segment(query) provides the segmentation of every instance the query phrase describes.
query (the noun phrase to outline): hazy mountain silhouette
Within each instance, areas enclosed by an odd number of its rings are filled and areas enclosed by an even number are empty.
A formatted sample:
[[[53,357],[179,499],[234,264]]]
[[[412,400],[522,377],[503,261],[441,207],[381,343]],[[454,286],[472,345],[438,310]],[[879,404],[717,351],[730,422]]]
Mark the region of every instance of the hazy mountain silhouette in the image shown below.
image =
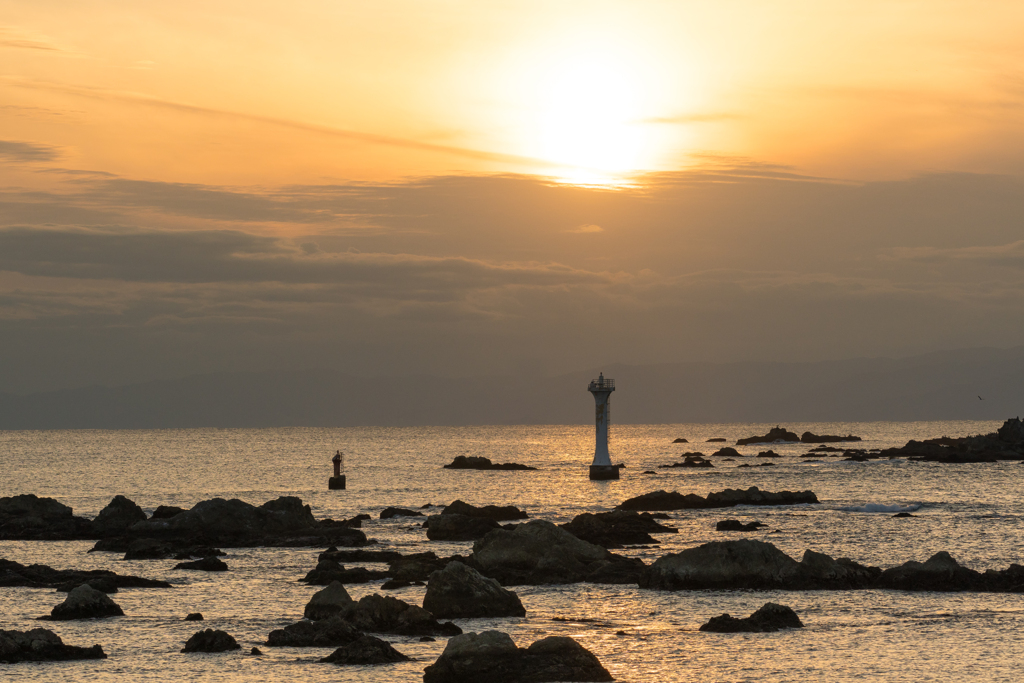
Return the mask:
[[[600,369],[619,386],[612,399],[612,422],[627,423],[841,421],[972,419],[1002,419],[1024,413],[1024,347],[1008,349],[967,349],[896,359],[860,359],[812,363],[686,363],[638,366],[614,365],[550,377],[520,375],[462,378],[419,376],[365,378],[327,370],[210,374],[117,387],[91,387],[27,395],[0,394],[0,429],[247,427],[393,425],[548,424],[590,423],[594,404],[585,387]]]

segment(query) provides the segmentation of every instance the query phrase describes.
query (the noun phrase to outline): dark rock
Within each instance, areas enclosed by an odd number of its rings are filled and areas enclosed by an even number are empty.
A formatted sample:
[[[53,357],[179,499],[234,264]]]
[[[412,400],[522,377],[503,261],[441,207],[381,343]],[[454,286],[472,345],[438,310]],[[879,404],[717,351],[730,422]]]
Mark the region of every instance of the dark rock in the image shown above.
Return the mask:
[[[73,509],[51,498],[40,498],[32,494],[0,498],[0,540],[75,540],[96,538],[91,520],[73,516]]]
[[[198,613],[190,613],[183,619],[186,621],[203,621],[204,619],[203,614],[196,612]]]
[[[328,585],[335,581],[348,584],[363,583],[379,580],[388,576],[387,572],[371,570],[361,567],[356,567],[348,569],[336,561],[328,559],[321,559],[315,568],[306,574],[300,581],[315,585]]]
[[[656,474],[656,472],[648,470],[647,471],[643,471],[642,474],[646,475],[650,474],[651,475]]]
[[[916,517],[916,516],[910,513],[906,512],[900,512],[893,515],[892,514],[892,518],[911,518]]]
[[[803,624],[796,613],[790,607],[768,602],[747,618],[734,618],[727,614],[712,618],[705,624],[700,627],[699,631],[723,633],[748,632],[772,632],[787,628],[802,628]]]
[[[303,620],[287,626],[282,629],[276,629],[270,632],[266,645],[274,647],[338,647],[354,642],[364,634],[348,622],[337,616],[331,618],[315,621]]]
[[[717,531],[757,531],[760,527],[765,527],[768,525],[757,521],[753,521],[748,523],[744,523],[738,520],[732,519],[717,521],[716,528]]]
[[[125,575],[120,575],[108,570],[56,570],[44,565],[37,564],[26,566],[10,560],[0,559],[0,587],[33,587],[37,588],[48,587],[60,590],[69,590],[80,585],[97,581],[111,581],[116,588],[145,587],[143,588],[170,588],[171,584],[164,581]]]
[[[922,442],[911,440],[904,447],[887,449],[879,453],[881,457],[893,458],[900,457],[916,460],[952,464],[965,464],[1004,461],[1024,461],[1024,432],[1019,417],[1004,422],[997,432],[981,435],[956,438],[944,437],[936,439],[928,439]]]
[[[380,519],[388,519],[401,516],[424,516],[422,512],[410,510],[402,508],[392,507],[387,507],[380,514]]]
[[[204,557],[200,560],[189,562],[182,562],[175,565],[174,569],[221,572],[219,571],[228,571],[228,565],[217,557]]]
[[[671,443],[689,443],[687,439],[683,438],[677,438]]]
[[[56,590],[59,592],[69,592],[81,585],[87,585],[94,589],[102,592],[106,594],[113,594],[118,592],[118,588],[114,579],[108,576],[99,576],[83,581],[70,581],[64,584],[57,586]]]
[[[409,660],[410,658],[395,649],[387,642],[372,636],[364,635],[357,640],[339,648],[327,657],[320,659],[321,663],[333,663],[339,665],[377,665]]]
[[[479,507],[468,504],[459,499],[444,508],[441,514],[446,515],[456,514],[471,517],[489,518],[497,521],[527,519],[528,514],[514,506],[498,506],[490,505]]]
[[[162,505],[157,507],[151,515],[150,519],[168,519],[185,512],[185,509],[174,506],[166,506]]]
[[[339,562],[393,562],[402,559],[402,554],[396,551],[353,549],[339,550],[335,548],[331,548],[326,551],[319,554],[317,561],[327,559]]]
[[[485,517],[473,517],[460,514],[443,513],[429,516],[427,520],[427,538],[431,540],[458,541],[465,541],[479,539],[492,530],[497,529],[501,526],[493,519]]]
[[[471,633],[450,639],[440,657],[424,670],[423,683],[468,683],[474,681],[486,681],[490,683],[539,683],[551,681],[610,681],[614,679],[593,654],[570,637],[549,637],[535,642],[527,648],[518,648],[507,634],[495,631]]]
[[[416,586],[421,586],[425,585],[423,581],[418,581],[396,580],[392,579],[384,582],[380,587],[381,590],[396,590]]]
[[[777,458],[782,456],[778,454],[771,450],[760,452],[756,457],[763,458]]]
[[[807,431],[801,435],[800,440],[803,443],[824,443],[847,442],[853,442],[862,441],[861,437],[850,435],[845,436],[825,435],[816,435],[811,432]]]
[[[878,587],[911,591],[959,591],[976,590],[983,587],[982,575],[976,571],[960,566],[948,552],[942,551],[935,554],[924,563],[913,561],[883,571],[878,580]]]
[[[724,442],[728,441],[724,438],[717,437],[713,438],[710,438],[705,441],[708,443],[720,442]]]
[[[762,462],[754,465],[747,463],[735,466],[738,468],[763,467],[768,466],[775,466],[775,463],[771,462]]]
[[[585,541],[545,520],[532,520],[511,531],[500,529],[492,531],[474,544],[470,564],[484,575],[496,579],[503,585],[563,584],[584,581],[599,583],[629,583],[637,581],[644,564],[639,560],[618,556],[599,546]]]
[[[465,456],[458,456],[449,464],[443,467],[447,469],[501,470],[536,470],[537,468],[515,463],[492,463],[487,457]]]
[[[263,652],[256,647],[252,647],[250,651],[250,655],[253,656],[262,656]]]
[[[93,588],[86,583],[75,588],[69,592],[65,601],[52,609],[49,619],[54,620],[68,620],[111,617],[112,616],[124,616],[123,610],[104,593]]]
[[[0,662],[11,663],[30,661],[63,661],[87,659],[105,659],[106,655],[99,644],[88,648],[65,645],[60,637],[48,629],[37,628],[28,631],[0,630]]]
[[[724,447],[712,454],[712,457],[729,458],[737,458],[744,456],[735,449],[731,447]]]
[[[754,436],[740,439],[735,443],[738,445],[746,445],[754,443],[794,442],[800,442],[800,437],[784,428],[778,427],[773,428],[766,434],[762,436]]]
[[[225,552],[219,549],[208,546],[193,546],[178,551],[174,558],[182,560],[190,559],[196,557],[201,558],[226,556]]]
[[[423,603],[424,608],[438,618],[523,617],[527,614],[520,600],[515,592],[503,588],[496,580],[482,576],[480,573],[460,562],[456,561],[448,564],[444,569],[434,572],[430,577]]]
[[[186,653],[202,652],[213,653],[241,649],[241,647],[231,635],[221,630],[207,629],[206,630],[197,632],[189,638],[181,652]]]
[[[123,560],[163,559],[167,559],[173,557],[179,553],[168,543],[152,539],[138,539],[133,541],[132,540],[125,553]]]
[[[117,536],[123,533],[135,524],[147,519],[146,515],[142,508],[132,501],[121,495],[116,495],[111,501],[99,514],[93,521],[93,529],[98,535],[106,537]]]
[[[349,623],[358,630],[399,635],[416,636],[426,635],[437,636],[450,636],[463,633],[459,627],[450,622],[439,623],[430,612],[421,607],[407,603],[394,597],[375,594],[371,594],[344,607],[338,618]]]
[[[338,614],[353,601],[341,582],[333,581],[330,585],[314,594],[304,609],[304,617],[313,621],[329,618]]]
[[[659,543],[649,534],[664,533],[677,533],[677,529],[659,524],[649,513],[639,514],[634,511],[617,510],[609,512],[592,514],[586,513],[577,516],[570,522],[560,526],[582,540],[607,548],[618,548],[624,545],[651,544]]]
[[[435,553],[429,552],[419,553],[400,558],[390,563],[388,573],[393,579],[401,581],[426,581],[432,573],[444,567],[448,563],[448,558],[439,558]]]
[[[701,509],[731,507],[738,505],[788,505],[818,503],[818,499],[812,491],[794,492],[784,491],[776,493],[761,491],[755,486],[746,490],[730,489],[709,494],[706,498],[693,494],[680,494],[676,492],[655,491],[638,497],[626,500],[617,507],[626,510],[664,510]]]
[[[682,462],[678,462],[667,465],[659,465],[658,468],[675,468],[714,467],[711,461],[705,459],[701,453],[684,454],[684,459]]]

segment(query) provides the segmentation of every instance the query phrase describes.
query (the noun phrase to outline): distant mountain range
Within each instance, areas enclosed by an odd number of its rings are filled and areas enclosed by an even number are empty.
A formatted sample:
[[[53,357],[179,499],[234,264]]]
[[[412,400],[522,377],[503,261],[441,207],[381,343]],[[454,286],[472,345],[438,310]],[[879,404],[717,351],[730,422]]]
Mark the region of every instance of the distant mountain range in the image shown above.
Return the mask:
[[[538,424],[585,424],[593,420],[593,402],[585,387],[600,369],[618,385],[611,402],[613,423],[896,421],[961,419],[1000,420],[1024,413],[1024,347],[1008,349],[967,349],[895,359],[874,358],[810,363],[685,363],[637,366],[615,365],[551,377],[518,375],[463,378],[416,376],[366,378],[325,370],[209,374],[116,387],[91,387],[26,395],[0,394],[0,429],[145,428],[409,425]]]

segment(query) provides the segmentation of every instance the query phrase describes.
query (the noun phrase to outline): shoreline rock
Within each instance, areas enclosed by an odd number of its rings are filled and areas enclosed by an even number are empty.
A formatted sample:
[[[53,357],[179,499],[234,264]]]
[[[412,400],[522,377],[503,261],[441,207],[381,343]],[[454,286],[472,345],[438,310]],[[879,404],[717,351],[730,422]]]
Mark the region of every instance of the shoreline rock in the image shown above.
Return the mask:
[[[87,659],[107,659],[106,655],[99,644],[88,647],[84,647],[65,645],[60,637],[48,629],[37,628],[26,631],[8,630],[0,630],[0,662],[5,663],[82,660]]]
[[[17,587],[70,589],[83,584],[98,581],[111,582],[115,588],[172,588],[171,584],[165,581],[144,578],[128,575],[120,575],[110,570],[57,570],[45,565],[34,564],[26,566],[12,560],[0,559],[0,587]]]
[[[796,613],[790,607],[770,602],[764,605],[748,617],[744,618],[736,618],[726,614],[711,618],[708,622],[700,626],[699,630],[703,632],[727,633],[748,632],[752,633],[763,632],[773,632],[788,628],[804,628],[803,624]]]

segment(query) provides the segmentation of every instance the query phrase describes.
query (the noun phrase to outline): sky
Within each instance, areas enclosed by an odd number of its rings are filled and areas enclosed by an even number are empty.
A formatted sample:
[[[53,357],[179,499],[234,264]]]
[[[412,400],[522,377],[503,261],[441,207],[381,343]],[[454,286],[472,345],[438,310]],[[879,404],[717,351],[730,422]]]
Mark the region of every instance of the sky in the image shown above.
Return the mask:
[[[573,2],[237,1],[0,0],[0,391],[23,393],[174,378],[197,373],[325,368],[364,375],[554,374],[617,363],[831,360],[1024,345],[1024,5],[1018,2],[882,1]]]

